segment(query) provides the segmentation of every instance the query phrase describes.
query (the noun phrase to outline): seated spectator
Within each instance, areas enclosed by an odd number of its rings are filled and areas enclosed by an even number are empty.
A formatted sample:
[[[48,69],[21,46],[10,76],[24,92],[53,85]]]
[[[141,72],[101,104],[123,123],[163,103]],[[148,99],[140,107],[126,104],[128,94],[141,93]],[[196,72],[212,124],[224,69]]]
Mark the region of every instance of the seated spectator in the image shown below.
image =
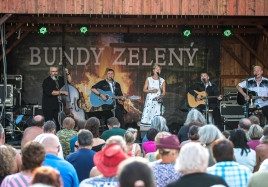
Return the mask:
[[[193,125],[189,128],[188,136],[189,140],[183,141],[180,145],[181,147],[188,143],[193,142],[199,142],[199,136],[198,132],[200,127],[201,126]]]
[[[230,187],[235,186],[246,186],[250,177],[252,172],[245,166],[241,165],[236,162],[233,161],[233,144],[230,140],[224,139],[218,139],[212,143],[212,150],[213,156],[217,163],[207,169],[207,173],[218,176],[223,178]]]
[[[190,123],[192,125],[202,126],[206,124],[206,120],[201,112],[194,108],[192,108],[188,113],[184,124],[180,129],[178,133],[178,138],[180,143],[182,143],[184,141],[188,140],[188,134],[190,126],[189,127]]]
[[[156,135],[157,135],[158,131],[157,129],[152,128],[148,130],[146,135],[149,141],[145,142],[142,144],[143,150],[143,155],[146,156],[144,155],[151,152],[155,152],[156,150],[156,148],[154,140]]]
[[[44,132],[36,137],[33,141],[34,142],[38,142],[42,144],[42,142],[47,135],[48,134],[55,134],[56,132],[56,125],[54,121],[48,120],[50,121],[45,122],[43,129]],[[60,145],[60,150],[58,154],[58,157],[64,159],[63,154],[63,152],[61,144]]]
[[[93,136],[93,145],[92,150],[96,152],[100,151],[105,144],[105,140],[104,140],[100,138],[99,137],[99,133],[100,121],[99,119],[95,117],[92,117],[87,120],[85,125],[85,129],[87,129],[92,132]]]
[[[97,168],[102,174],[102,176],[99,176],[83,180],[80,184],[80,187],[93,186],[103,186],[118,187],[119,182],[116,176],[117,172],[118,166],[121,162],[127,158],[127,154],[125,152],[121,147],[119,144],[112,144],[108,145],[100,151],[96,153],[93,159],[95,164]]]
[[[165,135],[167,136],[163,136],[159,139],[159,143],[156,144],[157,152],[161,159],[157,162],[153,162],[152,165],[153,173],[155,178],[156,186],[159,187],[164,187],[168,184],[172,182],[173,182],[181,177],[181,175],[175,170],[174,163],[179,153],[180,145],[179,141],[176,135]]]
[[[260,138],[262,137],[263,133],[263,128],[262,130],[261,126],[254,124],[252,125],[251,126],[249,130],[249,134],[251,141],[247,142],[247,143],[251,149],[255,150],[255,149],[260,143]]]
[[[205,187],[209,187],[215,185],[220,185],[227,186],[226,182],[220,177],[212,175],[206,173],[207,165],[208,167],[208,162],[209,154],[207,149],[203,147],[198,143],[197,143],[192,142],[187,144],[181,148],[180,153],[176,161],[175,168],[179,173],[183,174],[183,176],[181,177],[176,181],[168,185],[167,187],[201,187],[199,186]]]
[[[258,171],[268,171],[268,159],[265,159],[260,166]]]
[[[2,182],[1,187],[21,186],[24,187],[29,186],[31,182],[32,178],[32,174],[35,168],[40,167],[42,164],[45,158],[45,150],[43,146],[40,143],[36,142],[30,142],[26,143],[21,152],[22,156],[22,165],[21,172],[14,174],[6,176]]]
[[[74,152],[67,156],[66,160],[72,164],[76,170],[79,179],[79,183],[80,182],[85,179],[88,178],[90,172],[93,167],[95,166],[93,162],[93,158],[96,152],[92,150],[91,150],[93,142],[93,137],[92,133],[89,130],[83,129],[79,131],[78,136],[78,141],[79,149],[75,152]]]
[[[256,153],[254,150],[250,149],[247,143],[247,141],[245,133],[242,129],[236,129],[232,131],[231,132],[230,139],[232,142],[234,146],[234,154],[236,162],[249,168],[252,173],[254,168],[254,167],[256,164]]]
[[[60,143],[59,142],[57,137],[53,134],[48,134],[42,142],[43,146],[44,145],[46,153],[45,160],[43,164],[43,166],[50,166],[59,171],[64,184],[64,187],[77,187],[79,184],[79,182],[77,174],[75,169],[72,164],[71,164],[65,160],[58,158],[59,148]]]
[[[252,114],[249,118],[249,120],[251,121],[251,125],[252,124],[260,125],[260,120],[257,116],[253,115]]]
[[[75,121],[72,118],[68,117],[64,119],[62,125],[63,129],[59,131],[56,133],[57,137],[58,137],[63,149],[63,154],[65,159],[71,152],[70,141],[70,139],[77,135],[77,132],[73,130],[75,125]]]
[[[133,156],[133,157],[137,156],[141,156],[141,149],[139,144],[137,143],[135,143],[137,135],[137,129],[129,128],[128,128],[124,136],[124,140],[126,141],[126,151],[128,154]]]
[[[76,122],[77,126],[75,127],[75,131],[79,132],[80,129],[84,129],[86,121],[84,120],[77,120]],[[70,142],[71,152],[74,152],[75,150],[75,143],[77,140],[77,135],[70,139]]]
[[[118,177],[120,185],[120,187],[155,187],[154,178],[153,173],[151,168],[148,164],[147,160],[140,157],[134,157],[126,159],[119,164],[118,173]]]
[[[257,172],[252,175],[247,185],[247,187],[267,187],[267,181],[268,175],[268,171],[260,171],[262,172]]]
[[[31,141],[33,140],[39,135],[43,133],[44,119],[44,117],[40,115],[35,116],[32,120],[32,125],[31,127],[27,127],[23,133],[23,136],[21,142],[21,148],[23,148],[26,143]]]
[[[222,133],[226,139],[229,139],[230,138],[230,134],[231,134],[229,130],[224,130],[226,131],[222,131]]]
[[[16,152],[13,147],[9,146],[1,145],[0,148],[0,180],[0,184],[1,184],[3,179],[8,175],[12,174],[17,173],[16,155]]]
[[[162,131],[169,132],[169,129],[166,124],[166,119],[164,117],[160,116],[154,116],[154,118],[152,120],[151,124],[149,128],[150,129],[154,128],[155,129],[159,132],[164,132]],[[143,138],[142,143],[149,141],[147,137],[147,136],[146,134]]]
[[[264,160],[268,158],[268,125],[266,125],[263,130],[263,136],[260,141],[260,144],[255,148],[256,154],[256,165],[254,169],[254,171],[258,171],[260,165]]]
[[[248,133],[249,129],[252,124],[250,120],[247,118],[243,118],[241,119],[240,120],[238,126],[238,128],[243,130],[244,131],[246,135],[247,141],[251,141],[250,137]]]
[[[149,160],[149,162],[153,162],[157,160],[161,159],[159,155],[159,154],[156,153],[158,152],[152,152],[150,153],[149,153],[145,155],[145,158]],[[170,135],[170,133],[164,131],[157,133],[157,135],[155,137],[155,144],[158,144],[160,140],[160,138],[166,135]],[[156,157],[157,156],[157,159]]]
[[[120,124],[117,118],[116,117],[112,117],[107,120],[107,125],[109,130],[104,131],[101,136],[100,138],[106,141],[106,140],[112,136],[116,135],[120,135],[120,136],[124,137],[124,135],[126,131],[127,130],[125,130],[121,128],[120,129]]]
[[[62,187],[62,180],[59,171],[51,167],[47,166],[43,166],[35,169],[33,173],[33,176],[31,184],[44,184],[49,185],[55,187]]]
[[[199,136],[199,140],[202,144],[206,145],[206,149],[208,150],[209,154],[209,163],[208,165],[209,167],[215,164],[215,160],[213,158],[211,149],[211,145],[215,140],[225,138],[217,127],[213,125],[205,125],[200,128],[198,132]]]

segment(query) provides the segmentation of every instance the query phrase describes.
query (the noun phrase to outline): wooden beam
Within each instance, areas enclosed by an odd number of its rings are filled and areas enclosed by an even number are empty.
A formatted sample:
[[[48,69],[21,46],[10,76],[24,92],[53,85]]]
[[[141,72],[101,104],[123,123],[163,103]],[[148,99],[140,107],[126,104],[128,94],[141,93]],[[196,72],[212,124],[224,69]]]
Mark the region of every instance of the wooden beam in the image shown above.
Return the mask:
[[[124,16],[106,17],[84,15],[86,16],[61,17],[57,16],[58,17],[39,17],[32,15],[20,15],[14,16],[7,21],[10,23],[27,23],[31,24],[32,23],[36,25],[41,24],[66,24],[97,25],[153,25],[153,26],[157,25],[161,26],[172,25],[183,25],[198,26],[196,25],[202,26],[207,25],[212,26],[227,26],[234,25],[245,26],[268,25],[268,21],[267,17],[233,17],[235,16],[217,18],[217,17],[174,17],[150,17],[144,16],[140,17],[134,16]]]
[[[257,28],[260,29],[265,36],[268,37],[268,31],[261,25],[257,25]]]
[[[231,48],[226,45],[224,45],[226,44],[222,42],[222,48],[236,61],[248,74],[249,76],[251,71],[250,68],[247,67],[246,64],[244,64],[242,60],[235,54]]]
[[[0,26],[8,20],[8,18],[13,14],[6,14],[1,18],[0,19]],[[2,1],[2,3],[3,3],[3,2]]]
[[[255,50],[238,34],[235,34],[235,37],[249,50],[260,62],[260,63],[268,69],[268,66],[265,62],[263,58],[259,56]]]
[[[12,27],[12,30],[9,31],[5,36],[6,36],[6,40],[18,30],[16,29],[19,29],[23,24],[24,23],[19,23],[18,26],[17,24],[15,28]],[[0,38],[0,47],[2,44],[2,42]]]
[[[24,33],[22,34],[20,39],[15,41],[6,51],[6,55],[14,48],[29,34],[29,32]],[[0,56],[0,60],[1,62],[3,58],[3,54],[1,54]]]

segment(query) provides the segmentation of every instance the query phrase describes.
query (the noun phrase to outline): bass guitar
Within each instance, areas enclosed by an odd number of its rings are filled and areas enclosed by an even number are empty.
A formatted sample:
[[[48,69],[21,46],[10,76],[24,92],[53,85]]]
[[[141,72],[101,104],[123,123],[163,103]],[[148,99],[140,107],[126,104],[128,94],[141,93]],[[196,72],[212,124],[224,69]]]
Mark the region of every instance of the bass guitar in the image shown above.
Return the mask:
[[[194,97],[196,96],[191,95],[188,91],[187,95],[188,103],[190,107],[195,108],[199,106],[200,105],[205,105],[206,103],[205,104],[206,100],[206,95],[208,94],[204,91],[199,92],[199,91],[194,90],[195,94],[196,92],[197,94],[202,96],[202,99],[200,101],[196,100],[198,99]],[[207,96],[208,99],[214,98],[218,98],[220,96]],[[229,95],[223,95],[225,96],[221,96],[224,97],[229,97]]]
[[[248,95],[252,103],[257,99],[259,99],[263,98],[268,99],[268,97],[266,97],[258,96],[257,92],[248,90]],[[237,98],[237,102],[239,105],[243,105],[247,102],[246,101],[243,95],[239,92],[238,91]],[[243,90],[246,94],[247,90],[246,87],[245,89],[244,87]]]
[[[140,96],[114,96],[114,94],[110,91],[104,91],[100,89],[96,89],[108,99],[105,101],[99,96],[92,92],[91,91],[90,98],[90,102],[92,106],[97,107],[101,106],[105,104],[110,105],[113,103],[113,99],[124,99],[139,100],[140,98]]]

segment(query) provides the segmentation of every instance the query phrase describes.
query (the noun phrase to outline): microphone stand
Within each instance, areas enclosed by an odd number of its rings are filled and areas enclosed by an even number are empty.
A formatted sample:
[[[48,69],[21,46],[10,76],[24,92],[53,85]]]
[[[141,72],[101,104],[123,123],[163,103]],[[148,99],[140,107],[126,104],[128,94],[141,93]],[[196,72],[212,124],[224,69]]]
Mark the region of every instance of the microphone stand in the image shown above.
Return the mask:
[[[208,107],[208,101],[207,92],[207,88],[206,83],[208,82],[204,81],[203,81],[205,89],[206,96],[205,99],[206,99],[205,102],[205,118],[208,123],[208,110],[209,112]]]
[[[160,76],[158,72],[157,73],[159,79],[159,83],[160,97],[160,114],[162,117],[163,114],[163,110],[162,112],[163,106],[163,98],[161,85]]]
[[[61,97],[58,79],[58,76],[56,80],[55,80],[57,91],[58,89],[59,93],[57,97],[58,97],[59,109],[58,117],[58,121],[60,129],[61,131],[62,127],[62,121],[63,107],[62,97]]]
[[[115,112],[117,104],[116,105],[116,100],[117,99],[113,98],[114,106],[113,104],[114,108],[113,113],[113,117],[115,117]],[[114,96],[115,96],[115,83],[113,79],[111,79],[112,83],[112,87]]]

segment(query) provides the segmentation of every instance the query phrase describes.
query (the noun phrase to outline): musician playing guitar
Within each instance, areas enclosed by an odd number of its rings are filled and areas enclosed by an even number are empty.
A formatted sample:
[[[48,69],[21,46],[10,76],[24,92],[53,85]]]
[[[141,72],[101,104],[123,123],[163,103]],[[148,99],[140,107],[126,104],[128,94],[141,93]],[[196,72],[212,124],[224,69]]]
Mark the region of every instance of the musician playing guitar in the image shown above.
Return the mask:
[[[268,79],[263,77],[262,76],[263,72],[262,67],[258,66],[256,66],[253,68],[253,72],[254,76],[253,77],[248,79],[248,87],[247,87],[249,91],[253,91],[257,93],[257,95],[261,98],[255,99],[254,104],[261,109],[267,120],[268,118],[268,99],[267,101],[268,93]],[[246,80],[238,84],[236,88],[237,88],[239,92],[243,95],[245,100],[247,99],[249,100],[250,99],[248,95],[248,98],[243,88],[246,88]]]
[[[111,91],[116,96],[123,96],[123,94],[119,83],[115,81],[114,80],[115,73],[113,69],[107,69],[106,72],[106,79],[99,82],[92,86],[91,91],[97,95],[99,95],[105,102],[108,98],[97,90],[98,89],[100,89],[104,91]],[[119,121],[120,123],[120,127],[124,129],[125,127],[125,125],[122,112],[124,109],[122,103],[123,105],[123,99],[121,100],[117,99],[116,102],[115,116]],[[105,110],[110,110],[114,109],[114,102],[113,104],[109,105],[106,104],[102,105],[102,109]]]
[[[204,93],[206,89],[206,91],[208,96],[208,107],[213,110],[212,114],[213,116],[215,125],[221,130],[223,130],[222,122],[219,107],[219,101],[222,100],[222,96],[221,96],[217,86],[209,81],[210,78],[207,73],[201,73],[201,82],[195,84],[191,86],[188,90],[188,94],[191,94],[195,99],[197,101],[205,101],[205,95],[207,94],[198,94],[199,92]],[[196,108],[200,111],[202,112],[205,111],[206,105],[205,107],[205,102],[203,102],[203,104],[198,105]],[[213,96],[213,98],[209,98],[212,96]]]

